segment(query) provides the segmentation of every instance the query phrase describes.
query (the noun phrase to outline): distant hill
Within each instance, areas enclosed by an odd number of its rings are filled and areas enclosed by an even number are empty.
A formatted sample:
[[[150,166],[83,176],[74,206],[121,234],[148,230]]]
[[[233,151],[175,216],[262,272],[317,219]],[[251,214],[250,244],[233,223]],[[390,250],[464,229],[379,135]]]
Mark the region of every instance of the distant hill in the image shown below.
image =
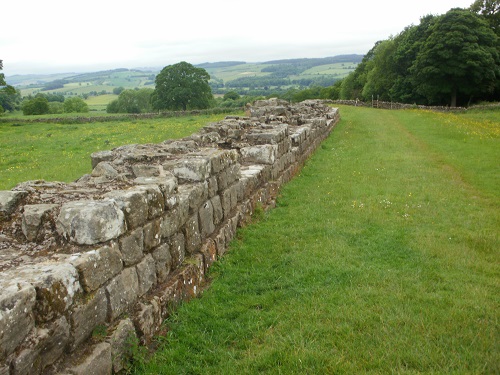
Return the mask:
[[[362,59],[363,55],[352,55],[343,55],[321,58],[305,58],[274,60],[258,63],[250,63],[242,61],[231,61],[209,62],[196,65],[207,70],[211,77],[210,83],[214,94],[222,94],[231,89],[243,93],[273,90],[286,90],[290,88],[303,88],[313,85],[328,86],[350,73]],[[35,94],[39,92],[59,93],[65,95],[75,95],[92,96],[112,93],[114,88],[121,87],[128,89],[147,87],[154,88],[155,76],[160,72],[161,68],[152,68],[129,69],[121,68],[96,72],[78,73],[65,73],[45,75],[15,75],[6,77],[7,83],[20,89],[23,95]]]

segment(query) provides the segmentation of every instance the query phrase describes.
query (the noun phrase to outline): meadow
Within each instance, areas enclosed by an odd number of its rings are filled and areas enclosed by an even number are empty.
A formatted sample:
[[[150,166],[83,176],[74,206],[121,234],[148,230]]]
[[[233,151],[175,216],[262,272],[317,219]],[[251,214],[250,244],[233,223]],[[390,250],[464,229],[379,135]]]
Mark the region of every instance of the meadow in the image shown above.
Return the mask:
[[[158,143],[168,139],[175,139],[184,137],[193,133],[210,122],[217,122],[224,118],[226,114],[220,114],[140,120],[135,120],[100,122],[93,122],[78,124],[44,123],[31,123],[18,121],[14,118],[5,122],[0,123],[1,152],[0,157],[0,189],[10,189],[20,182],[41,179],[49,181],[57,181],[70,182],[91,171],[90,154],[97,151],[107,150],[127,144],[138,143]],[[44,115],[39,118],[48,118]]]
[[[354,374],[422,373],[491,374],[500,372],[500,266],[499,262],[500,194],[499,190],[500,130],[499,111],[444,114],[418,110],[394,111],[365,108],[340,107],[342,121],[309,161],[298,176],[283,188],[275,209],[260,213],[256,222],[240,230],[225,256],[210,269],[211,284],[201,297],[181,305],[165,323],[167,334],[157,339],[158,350],[147,360],[136,355],[135,374]]]
[[[257,213],[254,223],[240,230],[225,256],[210,269],[210,284],[201,297],[180,305],[165,323],[165,335],[156,339],[157,350],[147,357],[139,349],[133,353],[136,361],[130,372],[136,374],[356,374],[419,373],[500,374],[500,243],[499,239],[500,217],[500,111],[472,111],[460,113],[441,113],[419,110],[396,111],[340,106],[341,121],[293,180],[282,188],[275,210]],[[0,189],[7,189],[24,180],[41,178],[49,180],[70,181],[90,171],[90,153],[130,143],[152,143],[188,135],[207,123],[225,117],[220,115],[82,124],[0,123],[1,154],[0,165]]]

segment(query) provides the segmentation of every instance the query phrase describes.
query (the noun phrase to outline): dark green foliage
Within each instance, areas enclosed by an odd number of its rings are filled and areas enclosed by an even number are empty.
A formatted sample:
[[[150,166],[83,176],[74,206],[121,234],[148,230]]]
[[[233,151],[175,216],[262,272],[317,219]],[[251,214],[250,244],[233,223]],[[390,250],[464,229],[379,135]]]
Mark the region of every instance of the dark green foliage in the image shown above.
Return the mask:
[[[474,100],[500,100],[500,68],[499,39],[484,17],[470,11],[458,8],[449,10],[445,15],[423,17],[418,26],[410,26],[394,38],[377,42],[364,58],[355,71],[343,80],[339,96],[343,99],[360,99],[368,101],[375,97],[381,100],[430,105],[465,105]]]
[[[25,100],[22,104],[22,110],[24,115],[34,115],[49,114],[50,110],[47,98],[43,96],[38,96],[33,99]]]
[[[117,99],[108,104],[107,109],[107,113],[148,113],[152,112],[151,97],[154,90],[149,88],[144,88],[137,90],[123,90]]]
[[[471,5],[470,10],[477,14],[482,16],[489,23],[490,27],[494,30],[496,34],[500,37],[500,2],[497,0],[477,0]]]
[[[89,111],[88,105],[84,102],[84,100],[79,97],[72,97],[65,100],[63,105],[64,107],[64,112],[67,113],[85,113]]]
[[[61,88],[63,88],[65,84],[69,82],[70,81],[64,80],[56,80],[45,84],[43,88],[40,90],[44,91],[55,90]]]
[[[226,100],[236,100],[240,98],[240,95],[235,91],[230,91],[225,94],[224,95],[223,99]]]
[[[478,16],[466,10],[458,9],[453,9],[438,19],[430,28],[430,35],[423,44],[410,71],[413,77],[417,91],[428,98],[433,102],[446,103],[456,106],[457,102],[457,96],[461,95],[462,101],[472,96],[479,96],[483,93],[491,93],[495,86],[496,80],[500,78],[500,59],[498,38],[485,21]]]
[[[118,95],[119,95],[125,90],[124,87],[120,86],[121,87],[117,87],[113,89],[113,94]]]
[[[153,108],[157,110],[176,110],[199,109],[209,108],[213,97],[209,84],[210,76],[204,69],[195,67],[187,62],[181,62],[176,64],[167,66],[156,76],[156,87],[153,93],[152,98]]]
[[[20,92],[10,85],[6,83],[4,74],[0,73],[0,114],[6,111],[12,111],[18,108],[21,98]],[[0,60],[0,71],[3,69],[3,60]]]

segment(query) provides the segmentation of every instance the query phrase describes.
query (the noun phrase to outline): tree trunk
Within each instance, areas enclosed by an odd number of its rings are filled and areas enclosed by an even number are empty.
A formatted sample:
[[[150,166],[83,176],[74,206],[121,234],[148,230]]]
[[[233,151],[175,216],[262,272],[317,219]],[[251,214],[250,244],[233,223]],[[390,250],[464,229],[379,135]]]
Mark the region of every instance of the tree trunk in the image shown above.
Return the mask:
[[[452,89],[451,96],[451,102],[450,106],[452,107],[456,107],[457,103],[457,90],[455,87]]]

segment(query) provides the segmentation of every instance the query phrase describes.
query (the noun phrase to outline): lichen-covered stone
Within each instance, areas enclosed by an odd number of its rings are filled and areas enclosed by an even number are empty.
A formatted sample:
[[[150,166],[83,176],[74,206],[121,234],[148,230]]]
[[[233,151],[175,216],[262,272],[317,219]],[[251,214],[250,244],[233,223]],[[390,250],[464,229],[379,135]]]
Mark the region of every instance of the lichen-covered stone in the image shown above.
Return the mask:
[[[108,303],[105,290],[101,288],[93,293],[87,295],[86,299],[74,307],[70,317],[71,330],[73,341],[71,348],[73,350],[79,346],[83,342],[90,337],[93,331],[96,327],[105,323],[108,315]]]
[[[113,152],[109,150],[104,150],[106,151],[99,151],[91,154],[91,160],[92,168],[94,168],[101,162],[106,161],[110,161],[114,158]]]
[[[147,218],[150,220],[158,217],[164,212],[165,202],[163,194],[158,185],[142,185],[137,187],[134,189],[145,191],[147,200],[148,214]]]
[[[22,230],[28,241],[35,241],[38,235],[40,228],[42,224],[42,219],[52,210],[58,206],[55,204],[37,204],[35,205],[28,205],[24,206],[24,210],[22,220]]]
[[[120,321],[113,332],[109,339],[109,342],[111,346],[111,353],[113,369],[113,373],[117,373],[127,367],[132,360],[133,343],[136,338],[136,332],[132,321],[128,318],[127,318]]]
[[[115,320],[118,317],[135,303],[139,294],[139,288],[137,272],[135,266],[126,268],[110,282],[106,288],[107,294],[109,297],[109,305],[110,309],[109,314],[111,320]]]
[[[93,169],[92,173],[91,174],[92,177],[104,177],[110,179],[112,179],[118,177],[119,173],[113,167],[110,163],[103,161],[97,164]]]
[[[214,217],[214,208],[211,200],[208,200],[200,207],[199,212],[199,227],[200,233],[202,238],[206,238],[215,230]]]
[[[0,220],[6,219],[13,213],[17,206],[18,202],[28,194],[26,191],[0,191]]]
[[[183,233],[177,233],[176,235],[172,236],[170,242],[169,241],[171,255],[172,259],[172,270],[174,270],[180,266],[184,260],[185,256],[185,239]]]
[[[267,164],[272,165],[275,161],[277,157],[278,147],[279,146],[267,144],[265,145],[258,145],[240,148],[241,158],[242,163],[252,163]]]
[[[167,278],[167,277],[170,272],[172,261],[172,257],[170,253],[169,243],[164,243],[152,251],[151,254],[155,262],[156,267],[157,279],[159,283],[164,282]]]
[[[141,296],[148,292],[157,282],[156,270],[156,266],[155,261],[151,254],[147,254],[144,258],[136,267],[137,271],[138,281],[138,295]]]
[[[112,191],[104,196],[115,201],[120,209],[122,210],[125,216],[128,228],[133,229],[144,225],[148,218],[148,206],[147,191],[143,189],[131,189],[125,190]]]
[[[140,303],[137,311],[134,318],[135,328],[136,326],[138,330],[143,344],[149,344],[155,333],[159,328],[161,324],[162,318],[162,311],[160,302],[158,298],[154,298],[148,304]]]
[[[184,181],[198,182],[206,180],[210,176],[211,168],[210,160],[206,158],[198,157],[194,157],[192,158],[188,158],[166,163],[164,164],[164,168],[171,171],[179,180]]]
[[[201,243],[201,235],[199,227],[198,214],[193,214],[186,222],[185,227],[185,241],[186,239],[185,246],[186,252],[190,254],[194,252]]]
[[[111,344],[104,342],[94,345],[91,351],[81,363],[76,366],[72,367],[68,369],[71,374],[76,375],[106,375],[111,374],[112,370]]]
[[[109,246],[105,246],[82,254],[74,255],[71,259],[71,261],[78,271],[81,283],[86,292],[90,292],[95,290],[121,271],[123,267],[121,259],[121,255],[117,243],[113,243]]]
[[[149,251],[153,248],[159,245],[161,241],[161,227],[162,219],[157,219],[147,223],[144,227],[144,247],[145,251]]]
[[[21,279],[33,285],[36,291],[36,302],[34,307],[35,317],[38,322],[47,322],[63,314],[72,304],[76,294],[81,291],[78,273],[75,267],[68,263],[58,262],[59,263],[47,262],[34,265],[20,267],[14,271],[13,277]],[[12,271],[6,274],[7,278]]]
[[[120,249],[122,256],[122,260],[125,266],[128,266],[136,264],[141,261],[143,257],[144,243],[144,236],[142,228],[138,228],[130,233],[130,235],[123,237],[119,240]]]
[[[20,352],[12,362],[13,374],[38,374],[43,373],[44,369],[57,361],[64,352],[69,342],[70,336],[69,324],[64,316],[44,327],[36,329],[28,344]]]
[[[34,315],[33,310],[36,299],[36,292],[34,287],[21,279],[17,279],[13,277],[0,279],[0,360],[3,360],[17,348],[25,339],[28,334],[34,326]]]
[[[125,216],[116,203],[112,200],[92,201],[94,200],[86,200],[82,201],[70,202],[63,205],[56,224],[58,233],[64,238],[71,242],[83,245],[90,245],[108,241],[116,238],[123,234],[126,230]]]

